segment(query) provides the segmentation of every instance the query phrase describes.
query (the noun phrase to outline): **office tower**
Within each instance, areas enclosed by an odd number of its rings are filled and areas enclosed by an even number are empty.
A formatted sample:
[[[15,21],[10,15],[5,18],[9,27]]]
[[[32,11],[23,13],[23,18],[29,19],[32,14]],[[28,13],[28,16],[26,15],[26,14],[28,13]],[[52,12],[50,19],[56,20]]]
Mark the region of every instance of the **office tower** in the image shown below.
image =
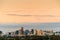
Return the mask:
[[[38,30],[34,29],[34,35],[37,35],[37,31]]]
[[[15,36],[18,36],[19,32],[19,30],[16,30],[15,32]]]
[[[31,34],[34,34],[34,29],[31,29]]]
[[[18,30],[19,32],[18,36],[23,36],[23,27],[22,27]]]
[[[41,30],[37,30],[37,34],[38,36],[42,36],[43,35],[43,31]]]

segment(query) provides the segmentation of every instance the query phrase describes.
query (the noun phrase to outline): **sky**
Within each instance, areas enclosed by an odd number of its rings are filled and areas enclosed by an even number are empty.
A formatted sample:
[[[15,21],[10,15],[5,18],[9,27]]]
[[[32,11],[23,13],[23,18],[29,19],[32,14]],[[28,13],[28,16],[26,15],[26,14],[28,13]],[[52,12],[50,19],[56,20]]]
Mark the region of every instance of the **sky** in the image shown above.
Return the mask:
[[[49,22],[60,22],[60,0],[0,0],[0,23],[16,23],[29,22],[38,22],[42,23]]]
[[[27,23],[28,24],[28,23],[36,23],[36,25],[38,25],[38,23],[51,23],[51,25],[47,24],[46,25],[44,24],[44,26],[47,26],[48,25],[49,27],[51,27],[52,23],[54,24],[53,26],[53,29],[54,29],[54,27],[57,28],[56,30],[58,29],[59,30],[60,23],[57,23],[57,22],[60,22],[60,0],[0,0],[0,30],[4,31],[5,32],[13,30],[13,28],[15,28],[14,30],[18,29],[20,27],[20,24],[19,23]],[[19,25],[16,26],[16,24],[19,24]],[[40,27],[40,25],[37,27],[38,28]],[[26,27],[26,28],[30,28],[30,27]],[[55,26],[58,26],[58,28],[56,27]],[[50,29],[46,27],[47,29]],[[57,24],[55,25],[56,22]],[[14,24],[15,22],[16,24]],[[35,25],[35,24],[32,24]],[[15,25],[15,27],[14,26]],[[11,25],[12,25],[12,26]],[[54,25],[55,25],[55,26]]]

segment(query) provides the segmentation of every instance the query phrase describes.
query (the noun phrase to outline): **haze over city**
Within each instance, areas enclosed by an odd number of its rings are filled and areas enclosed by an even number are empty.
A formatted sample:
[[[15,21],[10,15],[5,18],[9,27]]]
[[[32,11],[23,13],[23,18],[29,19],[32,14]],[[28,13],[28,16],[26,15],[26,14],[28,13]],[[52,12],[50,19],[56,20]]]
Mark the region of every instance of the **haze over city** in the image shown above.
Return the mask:
[[[25,31],[27,29],[28,30],[34,29],[41,30],[53,30],[54,32],[59,31],[60,31],[60,23],[11,23],[9,24],[0,24],[0,30],[4,32],[4,33],[11,32],[18,30],[19,30],[20,27],[23,27]]]

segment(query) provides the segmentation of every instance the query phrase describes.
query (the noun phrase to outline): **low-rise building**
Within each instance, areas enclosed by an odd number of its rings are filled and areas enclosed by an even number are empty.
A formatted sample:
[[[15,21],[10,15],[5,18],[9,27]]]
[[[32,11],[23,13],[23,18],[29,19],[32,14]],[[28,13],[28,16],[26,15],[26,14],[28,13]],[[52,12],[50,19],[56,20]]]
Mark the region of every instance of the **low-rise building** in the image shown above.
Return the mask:
[[[48,30],[43,32],[45,32],[45,35],[53,35],[53,30]]]

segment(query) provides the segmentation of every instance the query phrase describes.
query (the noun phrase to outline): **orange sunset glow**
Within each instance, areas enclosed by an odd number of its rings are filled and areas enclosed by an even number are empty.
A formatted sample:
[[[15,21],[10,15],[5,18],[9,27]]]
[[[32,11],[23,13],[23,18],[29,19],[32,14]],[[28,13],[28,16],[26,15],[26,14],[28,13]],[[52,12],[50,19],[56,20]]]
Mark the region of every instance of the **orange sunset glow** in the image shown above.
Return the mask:
[[[0,23],[14,23],[27,22],[42,22],[40,23],[49,22],[60,22],[60,1],[58,0],[0,0]]]

